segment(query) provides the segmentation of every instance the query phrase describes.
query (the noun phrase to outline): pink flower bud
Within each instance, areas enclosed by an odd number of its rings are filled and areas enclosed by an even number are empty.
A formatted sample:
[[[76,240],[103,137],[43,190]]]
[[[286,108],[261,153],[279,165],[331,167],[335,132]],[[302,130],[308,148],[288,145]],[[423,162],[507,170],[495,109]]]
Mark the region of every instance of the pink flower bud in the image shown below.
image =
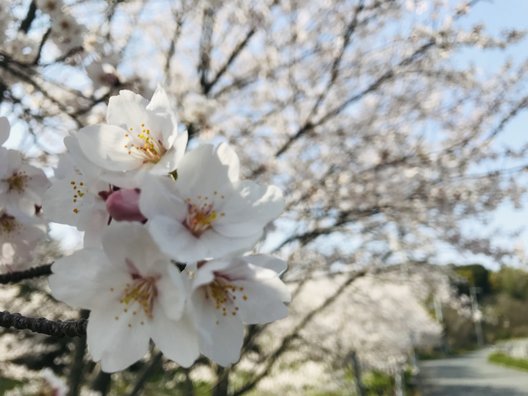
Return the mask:
[[[121,189],[111,193],[106,200],[106,207],[109,214],[115,221],[137,221],[142,222],[146,220],[146,219],[140,211],[139,206],[140,189]]]

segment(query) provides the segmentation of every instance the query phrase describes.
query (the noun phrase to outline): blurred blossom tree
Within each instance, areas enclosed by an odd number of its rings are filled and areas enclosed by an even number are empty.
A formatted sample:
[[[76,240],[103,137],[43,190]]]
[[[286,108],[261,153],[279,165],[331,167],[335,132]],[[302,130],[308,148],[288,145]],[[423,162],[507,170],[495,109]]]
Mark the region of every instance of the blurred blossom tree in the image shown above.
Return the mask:
[[[39,350],[30,347],[43,339],[5,331],[3,360],[35,369],[50,366],[61,376],[67,375],[71,395],[82,387],[106,394],[112,385],[120,386],[133,377],[139,380],[128,389],[138,395],[150,376],[162,367],[176,378],[163,386],[191,394],[203,377],[212,382],[214,395],[241,395],[256,389],[310,327],[333,326],[338,301],[352,299],[342,329],[363,361],[374,367],[386,352],[402,358],[408,350],[410,332],[416,337],[436,329],[421,306],[410,275],[387,284],[369,274],[383,272],[388,265],[436,261],[442,249],[485,255],[500,263],[516,259],[516,250],[494,244],[495,230],[472,235],[463,227],[469,221],[484,225],[505,201],[521,207],[525,196],[524,178],[528,143],[500,147],[494,142],[527,104],[528,62],[506,60],[495,73],[483,73],[475,66],[462,66],[455,58],[467,49],[498,54],[524,39],[524,32],[509,30],[497,35],[488,34],[484,25],[466,26],[465,19],[479,1],[361,0],[234,0],[228,1],[206,0],[17,0],[0,2],[0,111],[10,119],[14,137],[7,142],[18,146],[49,174],[65,148],[61,141],[86,126],[104,122],[108,99],[124,88],[150,98],[158,82],[174,102],[182,127],[189,133],[189,144],[227,142],[239,147],[241,178],[253,178],[282,187],[286,200],[285,214],[267,228],[259,250],[286,258],[290,268],[282,277],[292,287],[294,314],[287,322],[289,331],[271,332],[256,324],[247,330],[241,365],[230,368],[217,367],[203,358],[187,370],[153,356],[150,363],[133,365],[131,370],[111,376],[84,362],[83,338],[76,342],[49,340]],[[76,318],[76,313],[50,301],[44,284],[37,282],[2,290],[5,309],[55,319]],[[323,347],[339,352],[341,340],[329,334]],[[302,308],[294,301],[312,289]],[[11,368],[1,376],[15,376]],[[29,346],[24,355],[20,345]],[[411,316],[417,323],[405,322]]]

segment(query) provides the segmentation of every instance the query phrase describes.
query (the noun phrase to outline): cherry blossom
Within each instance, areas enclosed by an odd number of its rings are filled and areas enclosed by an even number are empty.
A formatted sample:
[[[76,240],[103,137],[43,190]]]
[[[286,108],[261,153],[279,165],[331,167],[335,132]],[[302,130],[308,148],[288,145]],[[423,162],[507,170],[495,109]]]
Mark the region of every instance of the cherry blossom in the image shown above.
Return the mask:
[[[36,220],[24,215],[18,215],[10,212],[5,209],[0,209],[0,267],[9,271],[22,268],[27,266],[32,256],[33,251],[39,241],[44,238],[45,234],[43,227],[36,222]]]
[[[83,172],[80,167],[75,164],[70,155],[64,154],[60,160],[50,187],[43,196],[43,209],[44,215],[47,220],[76,227],[79,231],[85,231],[85,243],[91,245],[99,243],[101,233],[108,222],[108,215],[105,202],[104,195],[111,195],[112,189],[108,183],[98,180],[96,176],[88,172]]]
[[[43,194],[49,186],[48,179],[42,170],[27,163],[20,152],[13,150],[7,150],[0,148],[0,162],[2,165],[0,168],[0,204],[14,212],[18,211],[30,216],[35,214],[35,206],[40,206]]]
[[[191,311],[200,335],[200,349],[202,353],[216,362],[225,366],[238,361],[243,339],[243,324],[261,324],[271,322],[286,317],[288,311],[285,305],[290,299],[289,291],[285,284],[279,279],[279,274],[286,269],[286,262],[271,256],[256,255],[227,259],[222,259],[199,263],[192,285]]]
[[[107,124],[94,125],[83,128],[74,136],[78,141],[79,148],[87,159],[102,170],[100,178],[119,187],[132,188],[139,187],[144,174],[166,175],[174,171],[184,152],[187,141],[187,132],[178,132],[178,125],[176,116],[172,109],[171,104],[163,88],[158,87],[149,103],[141,96],[130,91],[122,90],[118,96],[111,97],[108,106],[106,118]]]
[[[0,207],[4,207],[13,213],[18,212],[30,216],[35,215],[35,206],[41,206],[42,195],[49,186],[49,182],[46,176],[42,170],[29,164],[20,152],[14,150],[10,150],[0,147]],[[9,135],[10,130],[10,126],[6,117],[0,117],[0,145],[6,141]]]
[[[177,261],[190,262],[207,258],[215,258],[249,249],[263,234],[264,227],[282,212],[284,205],[282,193],[276,186],[264,187],[253,182],[239,180],[239,162],[237,156],[231,147],[226,144],[221,144],[216,148],[212,145],[202,145],[184,156],[178,168],[177,180],[153,178],[145,181],[140,198],[140,210],[149,220],[147,224],[149,231],[162,250]]]
[[[87,331],[87,347],[95,361],[100,361],[103,371],[112,372],[124,369],[145,355],[151,338],[159,349],[169,358],[184,366],[190,366],[198,356],[198,345],[196,333],[185,312],[186,286],[178,268],[162,253],[141,224],[123,222],[110,226],[102,238],[102,249],[86,248],[70,256],[59,259],[52,267],[53,275],[48,278],[52,294],[58,299],[78,308],[85,308],[91,310]]]

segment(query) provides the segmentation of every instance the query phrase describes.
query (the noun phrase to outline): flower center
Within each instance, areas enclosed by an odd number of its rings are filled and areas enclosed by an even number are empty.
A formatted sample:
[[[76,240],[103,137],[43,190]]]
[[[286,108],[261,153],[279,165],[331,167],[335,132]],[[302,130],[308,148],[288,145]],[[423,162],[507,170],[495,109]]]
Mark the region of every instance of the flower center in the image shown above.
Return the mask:
[[[158,294],[156,284],[158,277],[148,276],[150,277],[143,277],[136,274],[132,274],[133,281],[131,283],[127,283],[120,300],[120,302],[126,306],[125,311],[126,312],[129,305],[135,302],[139,304],[148,318],[152,318],[153,314],[153,308],[154,302]],[[133,313],[136,314],[135,310]]]
[[[13,191],[21,193],[25,191],[29,177],[25,172],[21,171],[19,172],[15,172],[8,178],[4,180],[7,182],[9,191]]]
[[[0,232],[4,234],[9,234],[15,232],[19,227],[19,225],[15,218],[16,217],[11,216],[6,213],[3,213],[0,217]]]
[[[141,124],[141,131],[137,132],[131,127],[129,128],[129,132],[124,135],[128,139],[128,143],[123,146],[128,150],[128,154],[136,156],[142,159],[144,163],[157,163],[166,152],[167,151],[160,140],[152,137],[150,129],[145,128],[145,124]]]
[[[228,278],[218,274],[216,274],[215,279],[205,287],[205,296],[206,300],[211,300],[218,311],[221,311],[223,316],[227,316],[229,311],[234,316],[236,316],[240,308],[236,305],[236,300],[240,297],[245,301],[249,298],[244,292],[244,287],[239,287],[229,282]]]
[[[207,230],[212,227],[212,223],[216,220],[218,216],[217,212],[213,209],[213,205],[205,203],[203,205],[199,206],[192,203],[188,199],[188,210],[186,218],[184,224],[195,237],[199,237]]]

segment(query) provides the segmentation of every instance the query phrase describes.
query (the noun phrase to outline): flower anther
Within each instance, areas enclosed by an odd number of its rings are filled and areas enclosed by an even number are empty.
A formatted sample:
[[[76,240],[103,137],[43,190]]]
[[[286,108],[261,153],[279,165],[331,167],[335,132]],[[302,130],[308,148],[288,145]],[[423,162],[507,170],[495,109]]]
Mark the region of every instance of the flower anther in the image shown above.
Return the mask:
[[[154,164],[159,162],[161,158],[167,151],[160,140],[152,137],[151,130],[146,127],[144,123],[141,123],[141,130],[137,131],[131,126],[125,134],[125,138],[129,141],[123,147],[128,150],[128,154],[140,159],[145,163],[150,163]]]
[[[28,183],[29,177],[24,171],[16,171],[9,177],[3,180],[8,184],[8,190],[20,193],[24,192],[26,188]]]

